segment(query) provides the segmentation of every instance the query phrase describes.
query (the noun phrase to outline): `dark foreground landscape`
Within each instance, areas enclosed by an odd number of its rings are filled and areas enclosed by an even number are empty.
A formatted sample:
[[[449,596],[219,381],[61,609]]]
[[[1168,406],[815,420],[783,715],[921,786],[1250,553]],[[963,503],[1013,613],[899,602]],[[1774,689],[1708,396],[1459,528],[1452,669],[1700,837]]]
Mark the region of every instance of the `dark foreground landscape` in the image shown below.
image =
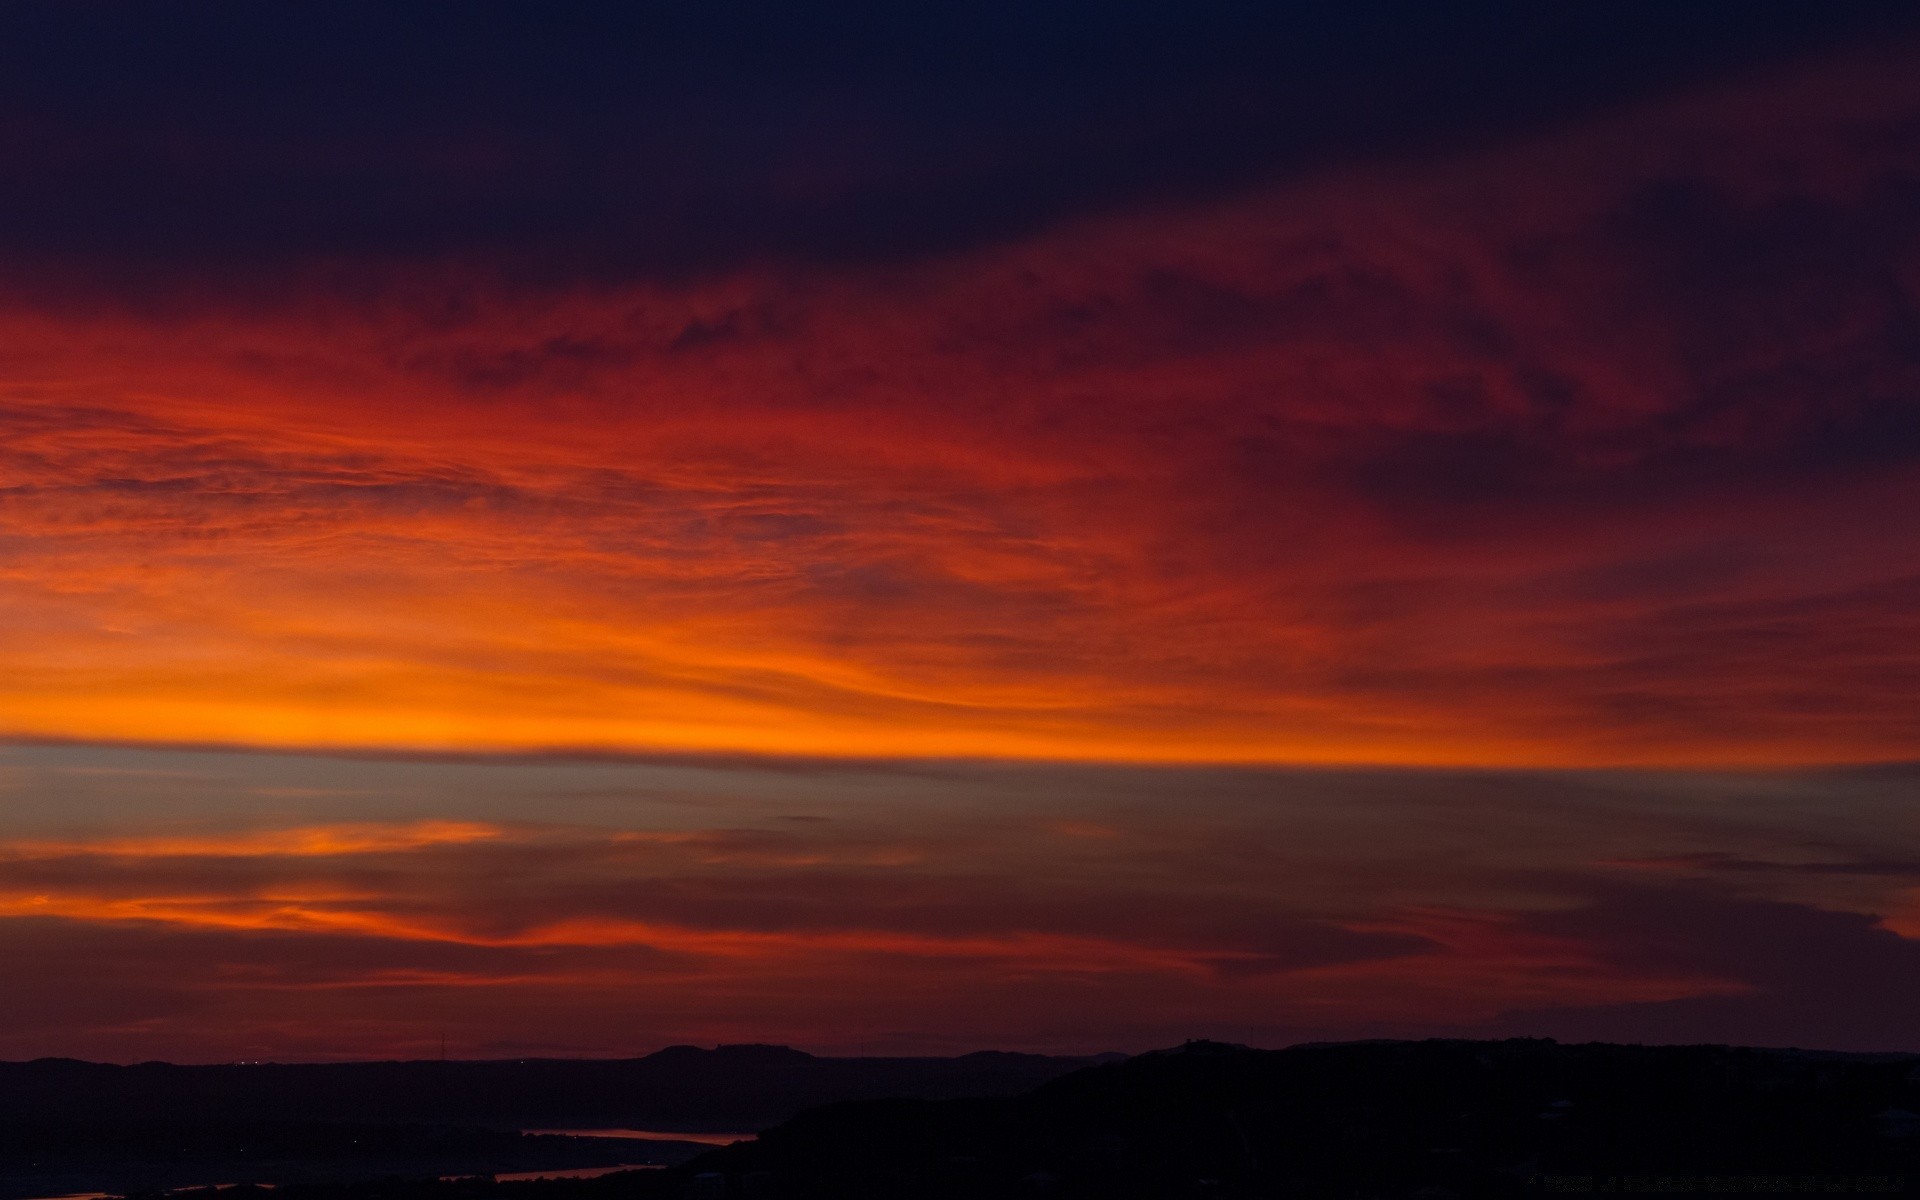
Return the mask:
[[[987,1054],[953,1059],[821,1059],[776,1047],[678,1048],[631,1062],[420,1063],[193,1068],[38,1062],[0,1066],[0,1182],[9,1198],[92,1190],[155,1195],[190,1184],[224,1184],[219,1200],[665,1200],[1061,1197],[1492,1197],[1572,1193],[1705,1194],[1902,1194],[1920,1180],[1920,1057],[1715,1047],[1650,1047],[1515,1040],[1344,1043],[1265,1051],[1203,1042],[1114,1062]],[[755,1129],[757,1139],[727,1145],[520,1133],[534,1122],[569,1128]],[[586,1178],[502,1179],[498,1175],[622,1164],[650,1164]]]
[[[331,1184],[383,1178],[427,1178],[681,1162],[706,1150],[713,1134],[748,1135],[820,1106],[845,1101],[906,1096],[928,1099],[1019,1093],[1095,1060],[988,1052],[952,1058],[823,1058],[779,1046],[740,1045],[708,1050],[683,1045],[631,1060],[539,1060],[117,1066],[56,1059],[0,1064],[0,1200],[99,1192],[122,1194],[210,1184]],[[651,1131],[651,1138],[566,1136],[560,1131]]]

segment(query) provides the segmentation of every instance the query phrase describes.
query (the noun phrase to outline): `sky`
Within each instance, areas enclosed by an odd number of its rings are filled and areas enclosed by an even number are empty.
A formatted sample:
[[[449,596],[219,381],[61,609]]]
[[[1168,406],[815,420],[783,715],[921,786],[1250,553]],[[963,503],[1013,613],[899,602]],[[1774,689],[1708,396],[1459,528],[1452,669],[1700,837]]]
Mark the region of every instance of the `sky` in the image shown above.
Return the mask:
[[[0,16],[0,849],[1,1058],[228,1059],[636,1054],[677,1042],[779,1041],[827,1053],[1140,1050],[1202,1035],[1265,1045],[1350,1036],[1534,1036],[1920,1050],[1905,1004],[1920,975],[1920,12],[1904,4],[920,4],[66,3],[4,5]]]

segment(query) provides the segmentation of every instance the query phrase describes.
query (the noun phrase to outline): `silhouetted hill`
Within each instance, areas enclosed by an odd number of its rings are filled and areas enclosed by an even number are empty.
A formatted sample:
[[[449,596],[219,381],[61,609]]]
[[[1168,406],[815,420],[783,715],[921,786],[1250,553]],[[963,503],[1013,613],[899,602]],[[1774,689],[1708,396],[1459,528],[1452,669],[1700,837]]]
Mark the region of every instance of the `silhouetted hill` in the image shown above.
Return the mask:
[[[628,1129],[749,1132],[830,1102],[883,1097],[951,1097],[1023,1091],[1091,1061],[998,1053],[949,1058],[822,1058],[783,1046],[736,1045],[709,1050],[680,1045],[631,1061],[539,1060],[182,1066],[160,1063],[118,1066],[59,1059],[0,1064],[0,1200],[78,1192],[147,1190],[213,1183],[359,1180],[681,1161],[700,1149],[692,1144],[521,1136],[521,1129]]]
[[[1048,1196],[1064,1200],[1361,1200],[1474,1200],[1569,1192],[1750,1195],[1898,1193],[1920,1184],[1920,1056],[1839,1054],[1715,1046],[1653,1047],[1514,1040],[1347,1043],[1264,1051],[1204,1042],[1073,1071],[1017,1095],[849,1100],[809,1111],[744,1142],[666,1169],[546,1182],[395,1180],[287,1185],[272,1193],[222,1192],[218,1200],[991,1200]],[[676,1049],[665,1060],[718,1061]]]
[[[159,1063],[119,1066],[55,1059],[0,1064],[0,1120],[139,1122],[160,1118],[179,1123],[248,1121],[392,1123],[435,1122],[517,1127],[617,1127],[753,1130],[817,1106],[843,1100],[897,1096],[941,1098],[1023,1091],[1092,1060],[1015,1054],[979,1054],[953,1058],[829,1058],[781,1046],[738,1045],[711,1049],[677,1045],[641,1058],[621,1060],[412,1061],[321,1064],[176,1065]]]
[[[1106,1200],[1188,1197],[1497,1197],[1566,1190],[1745,1193],[1893,1190],[1920,1165],[1920,1058],[1727,1048],[1561,1045],[1545,1040],[1350,1043],[1263,1051],[1205,1043],[1082,1070],[1015,1097],[840,1104],[805,1114],[746,1143],[708,1154],[646,1186],[660,1193],[830,1200],[980,1198],[1038,1195]]]

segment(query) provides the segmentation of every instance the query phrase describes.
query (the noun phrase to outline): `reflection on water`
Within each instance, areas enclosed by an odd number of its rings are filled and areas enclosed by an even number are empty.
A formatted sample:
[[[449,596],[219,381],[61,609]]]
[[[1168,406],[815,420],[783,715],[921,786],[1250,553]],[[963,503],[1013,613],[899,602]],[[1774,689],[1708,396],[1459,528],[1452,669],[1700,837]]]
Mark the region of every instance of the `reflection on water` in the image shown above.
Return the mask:
[[[497,1173],[491,1177],[500,1182],[523,1181],[539,1179],[591,1179],[618,1172],[634,1170],[657,1170],[666,1168],[659,1164],[624,1164],[612,1166],[556,1170]],[[461,1178],[456,1176],[447,1179]]]
[[[652,1141],[678,1141],[714,1146],[726,1146],[737,1142],[753,1140],[758,1135],[748,1132],[695,1132],[655,1131],[618,1128],[614,1129],[528,1129],[519,1131],[531,1135],[541,1134],[580,1137],[592,1137]]]

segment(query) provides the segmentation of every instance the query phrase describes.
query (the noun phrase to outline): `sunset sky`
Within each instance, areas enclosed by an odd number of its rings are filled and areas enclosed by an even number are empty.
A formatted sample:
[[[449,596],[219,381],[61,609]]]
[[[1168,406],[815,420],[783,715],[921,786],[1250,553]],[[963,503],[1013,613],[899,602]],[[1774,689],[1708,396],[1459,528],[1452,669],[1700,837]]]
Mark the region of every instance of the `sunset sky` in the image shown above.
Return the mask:
[[[1920,10],[1906,4],[1126,4],[102,3],[0,6],[0,996],[0,1058],[227,1059],[639,1054],[672,1042],[779,1041],[829,1053],[1140,1050],[1200,1035],[1272,1046],[1310,1038],[1508,1034],[1920,1050],[1920,314]]]

